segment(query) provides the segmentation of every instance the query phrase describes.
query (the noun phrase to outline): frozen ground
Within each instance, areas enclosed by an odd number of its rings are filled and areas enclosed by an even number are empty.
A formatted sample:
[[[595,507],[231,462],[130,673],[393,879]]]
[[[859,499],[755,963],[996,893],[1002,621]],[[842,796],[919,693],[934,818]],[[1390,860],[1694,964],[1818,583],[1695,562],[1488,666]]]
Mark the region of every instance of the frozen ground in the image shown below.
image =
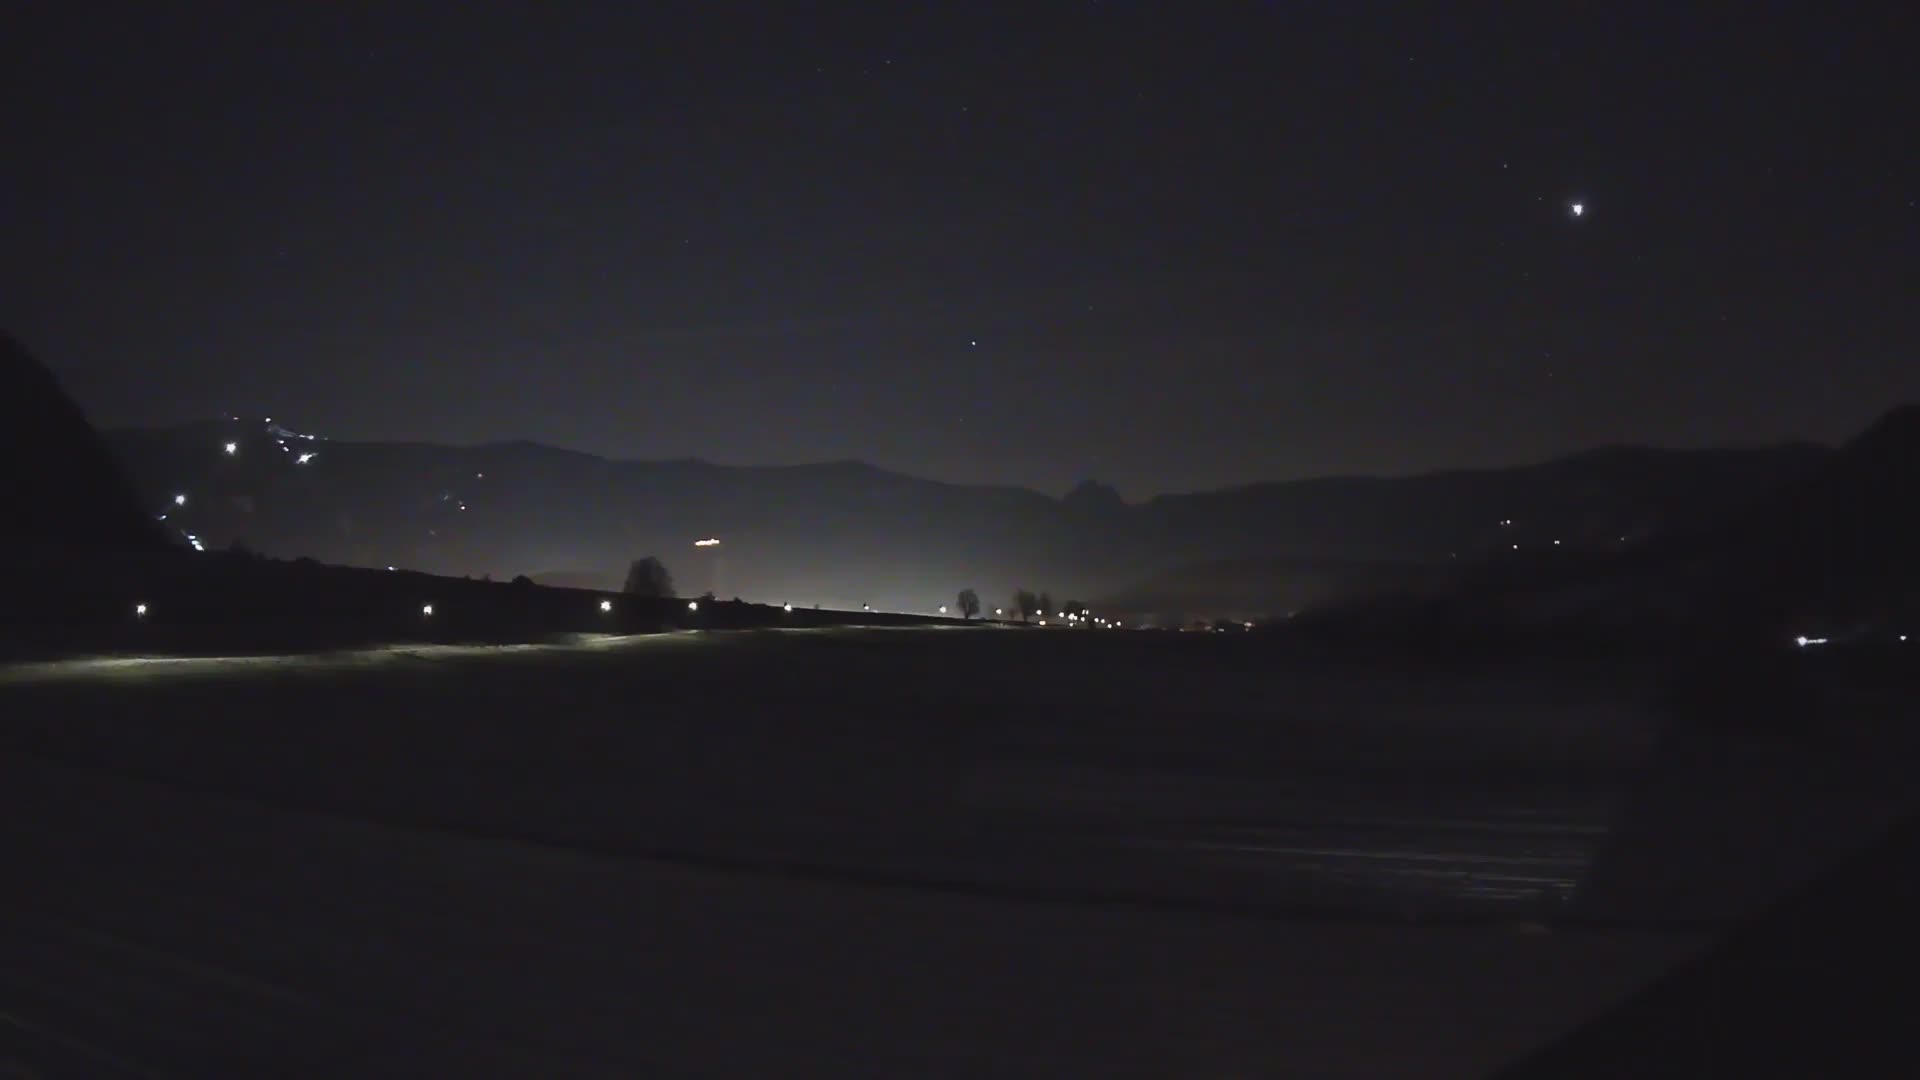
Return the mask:
[[[1290,660],[1259,643],[1188,637],[920,630],[675,635],[514,649],[412,648],[313,657],[68,662],[0,672],[0,856],[13,883],[1,903],[0,1047],[57,1075],[351,1074],[1476,1076],[1573,1026],[1699,946],[1702,934],[1548,925],[1596,852],[1623,791],[1643,776],[1655,729],[1632,672],[1394,669]]]
[[[0,683],[28,720],[15,731],[45,756],[308,808],[619,852],[993,890],[1241,908],[1447,918],[1549,919],[1575,888],[1653,735],[1643,708],[1613,680],[1552,671],[1458,674],[1291,663],[1264,643],[1140,636],[919,630],[756,633],[583,640],[570,647],[410,648],[298,657],[77,661],[16,667]]]

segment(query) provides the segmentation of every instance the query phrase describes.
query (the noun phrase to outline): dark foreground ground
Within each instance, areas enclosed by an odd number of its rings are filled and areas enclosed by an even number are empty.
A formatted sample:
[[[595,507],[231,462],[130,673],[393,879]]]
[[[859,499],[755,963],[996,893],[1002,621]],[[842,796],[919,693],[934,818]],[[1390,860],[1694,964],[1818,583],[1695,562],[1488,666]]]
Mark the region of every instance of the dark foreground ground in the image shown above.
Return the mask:
[[[9,880],[0,946],[0,1049],[50,1075],[421,1075],[1481,1075],[1591,1018],[1688,955],[1775,882],[1672,921],[1628,889],[1596,901],[1581,893],[1596,865],[1620,867],[1608,831],[1663,785],[1642,671],[1401,669],[1305,663],[1215,637],[926,630],[672,635],[527,649],[420,647],[318,656],[18,665],[0,674],[0,849]],[[1829,780],[1880,792],[1881,772],[1830,753]],[[1840,832],[1865,833],[1895,799],[1864,796]],[[1757,805],[1761,765],[1722,790]]]

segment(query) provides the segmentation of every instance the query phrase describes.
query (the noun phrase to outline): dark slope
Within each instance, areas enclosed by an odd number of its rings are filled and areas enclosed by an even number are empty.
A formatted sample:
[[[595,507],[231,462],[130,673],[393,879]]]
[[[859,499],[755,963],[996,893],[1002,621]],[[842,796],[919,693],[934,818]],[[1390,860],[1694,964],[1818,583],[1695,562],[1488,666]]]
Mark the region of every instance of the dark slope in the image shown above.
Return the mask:
[[[1909,988],[1920,957],[1920,940],[1909,925],[1920,898],[1920,823],[1909,819],[1875,848],[1753,921],[1723,943],[1569,1037],[1499,1074],[1502,1080],[1567,1080],[1627,1077],[1882,1076],[1906,1073],[1911,1052]]]
[[[1724,538],[1737,580],[1766,581],[1766,593],[1780,608],[1832,617],[1879,618],[1920,608],[1920,405],[1908,405],[1889,412],[1834,454],[1802,482],[1792,484],[1731,524]]]
[[[0,330],[0,479],[0,547],[52,551],[156,551],[169,546],[153,516],[145,510],[116,462],[78,407],[62,390],[52,375],[16,340]]]

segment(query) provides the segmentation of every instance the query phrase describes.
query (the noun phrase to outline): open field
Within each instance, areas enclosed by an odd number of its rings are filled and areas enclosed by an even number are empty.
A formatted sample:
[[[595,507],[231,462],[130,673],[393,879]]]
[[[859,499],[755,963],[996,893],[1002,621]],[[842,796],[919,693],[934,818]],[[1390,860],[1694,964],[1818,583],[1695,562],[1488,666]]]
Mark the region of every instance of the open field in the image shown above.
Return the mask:
[[[0,1047],[57,1075],[202,1074],[212,1068],[368,1075],[442,1070],[495,1075],[914,1074],[1476,1076],[1575,1025],[1700,946],[1704,931],[1557,924],[1658,741],[1644,674],[1617,668],[1400,667],[1306,661],[1255,637],[918,629],[666,634],[524,647],[408,646],[314,655],[58,661],[0,669],[0,855],[9,870]]]
[[[307,808],[592,848],[1025,891],[1107,895],[1277,910],[1545,919],[1575,884],[1652,732],[1628,699],[1556,679],[1432,672],[1384,680],[1367,667],[1292,665],[1259,644],[1212,639],[928,630],[665,635],[585,640],[570,647],[408,647],[300,657],[75,662],[18,666],[4,681],[16,707],[7,738],[46,757]]]

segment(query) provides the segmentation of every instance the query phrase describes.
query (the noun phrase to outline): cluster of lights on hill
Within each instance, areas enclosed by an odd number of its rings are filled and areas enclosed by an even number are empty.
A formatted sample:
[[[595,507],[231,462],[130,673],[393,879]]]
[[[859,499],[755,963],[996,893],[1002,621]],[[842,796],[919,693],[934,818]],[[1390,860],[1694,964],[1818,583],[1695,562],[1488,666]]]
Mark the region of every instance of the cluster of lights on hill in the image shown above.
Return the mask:
[[[318,435],[293,430],[267,417],[261,420],[263,432],[296,468],[310,467],[320,458],[317,450],[295,450],[296,444],[322,441]],[[1081,628],[1123,628],[1119,621],[1093,616],[1088,611],[1072,612],[1061,611],[1052,614],[1053,625]],[[454,490],[441,490],[437,501],[453,506],[460,513],[470,509],[466,498]],[[174,510],[159,514],[159,521],[169,521],[177,511],[183,511],[189,505],[189,494],[183,491],[175,494],[172,499]],[[229,438],[219,445],[220,455],[230,459],[242,456],[243,442]],[[180,523],[174,522],[183,537],[197,552],[207,550],[201,537]],[[710,536],[694,540],[693,547],[703,549],[718,548],[721,540]],[[1502,518],[1497,523],[1498,529],[1510,535],[1517,529],[1513,518]],[[1496,550],[1520,551],[1523,546],[1515,540]],[[1041,626],[1050,625],[1047,613],[1040,611],[1037,623]],[[1542,546],[1563,547],[1563,539],[1553,538]],[[1007,619],[1006,609],[995,608],[994,617]],[[949,606],[942,604],[937,607],[938,615],[949,615]],[[475,472],[474,479],[484,480],[486,473]],[[437,529],[428,529],[429,536],[439,537]],[[873,611],[870,604],[862,604],[862,611]],[[1617,542],[1624,543],[1630,538],[1620,535]],[[698,610],[696,603],[689,605],[690,610]],[[239,421],[238,416],[229,416],[230,420]]]
[[[309,443],[321,440],[316,434],[298,432],[276,423],[271,416],[261,420],[262,430],[282,454],[286,454],[295,467],[305,467],[314,463],[319,456],[318,450],[295,450],[295,444],[303,442]],[[172,520],[177,512],[185,510],[191,500],[186,490],[173,494],[171,501],[174,510],[159,513],[158,520],[171,523],[195,551],[204,552],[208,549],[201,537],[183,524]],[[218,458],[236,459],[242,456],[244,442],[238,439],[225,439],[218,444]],[[238,416],[228,415],[227,420],[240,422]]]

